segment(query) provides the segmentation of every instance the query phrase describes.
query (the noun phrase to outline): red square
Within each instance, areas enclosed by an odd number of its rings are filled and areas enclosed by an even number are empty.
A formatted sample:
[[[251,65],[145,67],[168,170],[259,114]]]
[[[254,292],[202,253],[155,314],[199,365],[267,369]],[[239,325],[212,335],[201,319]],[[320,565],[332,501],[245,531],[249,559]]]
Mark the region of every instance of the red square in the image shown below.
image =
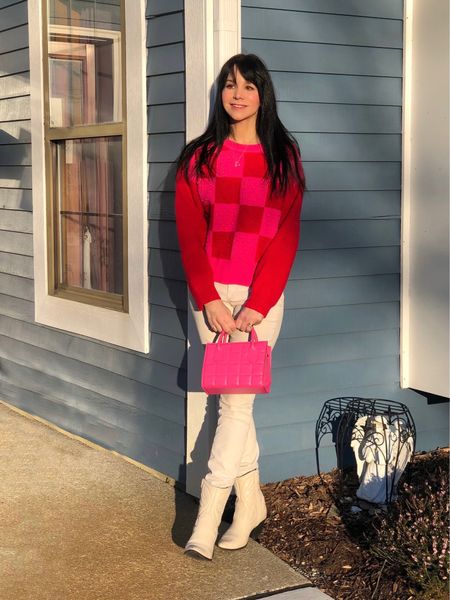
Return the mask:
[[[265,208],[247,205],[241,205],[239,209],[238,219],[237,224],[237,231],[241,232],[250,233],[259,233],[263,215],[264,209]]]
[[[214,258],[225,259],[229,259],[231,255],[234,234],[227,232],[212,232],[212,255]]]
[[[263,236],[259,236],[256,252],[256,261],[258,261],[261,257],[271,241],[272,238],[265,237]]]
[[[243,175],[245,177],[264,177],[267,169],[264,155],[259,153],[246,153],[245,156]]]
[[[241,180],[240,178],[222,177],[216,177],[215,194],[215,203],[229,203],[238,204],[240,201],[240,190]]]

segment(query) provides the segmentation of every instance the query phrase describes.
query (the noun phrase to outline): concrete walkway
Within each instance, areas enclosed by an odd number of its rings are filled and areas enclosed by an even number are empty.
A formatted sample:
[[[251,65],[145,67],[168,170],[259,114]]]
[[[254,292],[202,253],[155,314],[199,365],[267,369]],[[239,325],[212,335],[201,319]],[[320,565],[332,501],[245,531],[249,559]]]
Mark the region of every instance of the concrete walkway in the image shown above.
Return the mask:
[[[107,450],[68,434],[0,401],[0,599],[5,600],[230,600],[271,597],[275,600],[324,600],[330,597],[318,590],[306,579],[252,539],[244,550],[231,552],[216,547],[213,561],[196,561],[184,555],[183,548],[191,533],[198,506],[194,499],[142,468]],[[223,522],[220,531],[224,531],[229,525]]]

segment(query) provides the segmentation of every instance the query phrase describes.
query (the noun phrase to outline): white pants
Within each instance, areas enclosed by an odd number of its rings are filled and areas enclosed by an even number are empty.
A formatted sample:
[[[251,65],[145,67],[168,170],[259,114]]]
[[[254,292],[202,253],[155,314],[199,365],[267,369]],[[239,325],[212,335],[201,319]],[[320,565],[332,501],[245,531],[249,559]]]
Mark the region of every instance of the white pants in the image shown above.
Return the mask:
[[[218,397],[218,419],[217,426],[208,463],[209,472],[204,477],[213,485],[219,487],[227,487],[233,485],[235,478],[257,468],[258,466],[259,451],[253,414],[254,394],[223,394]],[[276,304],[271,308],[267,315],[260,324],[253,326],[259,339],[268,341],[269,345],[273,348],[278,338],[282,322],[284,310],[284,292]],[[223,302],[229,309],[231,314],[235,317],[248,297],[248,287],[240,285],[229,285],[216,282],[215,286]],[[201,342],[205,344],[214,340],[218,334],[208,328],[204,313],[196,309],[195,303],[190,295],[189,305],[195,320]],[[230,336],[230,341],[245,341],[249,339],[249,334],[238,330]]]

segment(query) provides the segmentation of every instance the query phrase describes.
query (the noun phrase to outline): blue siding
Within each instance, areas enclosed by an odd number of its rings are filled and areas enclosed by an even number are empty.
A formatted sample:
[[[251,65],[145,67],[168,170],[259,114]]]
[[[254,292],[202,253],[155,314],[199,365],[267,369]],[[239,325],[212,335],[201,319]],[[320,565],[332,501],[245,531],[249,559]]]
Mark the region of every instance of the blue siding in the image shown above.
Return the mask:
[[[304,198],[300,245],[286,292],[286,310],[281,334],[273,355],[273,393],[256,399],[255,416],[261,450],[261,471],[264,482],[315,472],[315,423],[325,400],[338,396],[380,397],[407,403],[418,427],[417,449],[428,449],[448,444],[448,404],[429,405],[423,396],[399,387],[400,224],[403,0],[344,0],[338,3],[333,0],[242,0],[242,50],[262,56],[273,76],[281,119],[300,142],[308,188]],[[331,439],[324,438],[320,466],[325,470],[337,466]]]
[[[184,79],[183,2],[151,0],[147,3],[148,59],[148,88],[149,178],[150,186],[148,215],[156,238],[149,238],[149,260],[152,344],[150,354],[146,355],[40,325],[34,322],[30,120],[27,2],[0,0],[0,397],[31,413],[39,415],[70,431],[131,457],[181,482],[185,482],[185,408],[186,372],[185,333],[186,329],[185,284],[181,280],[177,252],[160,250],[160,231],[173,221],[172,164],[184,136]]]

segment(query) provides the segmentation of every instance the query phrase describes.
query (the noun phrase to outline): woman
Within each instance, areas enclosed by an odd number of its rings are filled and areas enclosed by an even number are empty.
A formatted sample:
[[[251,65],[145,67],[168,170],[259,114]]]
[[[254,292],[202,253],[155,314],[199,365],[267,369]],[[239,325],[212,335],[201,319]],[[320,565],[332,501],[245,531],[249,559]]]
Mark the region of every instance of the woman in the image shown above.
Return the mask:
[[[253,326],[260,340],[267,340],[273,348],[279,334],[284,310],[284,291],[298,245],[300,230],[300,214],[305,183],[298,145],[278,118],[273,84],[264,63],[255,55],[237,54],[223,65],[217,80],[217,94],[211,120],[205,132],[186,146],[179,157],[176,182],[176,221],[181,255],[190,293],[190,304],[202,344],[213,341],[218,332],[225,331],[232,341],[246,341]],[[254,394],[230,394],[219,396],[218,422],[208,463],[209,471],[202,480],[199,511],[192,535],[185,548],[185,553],[196,558],[211,559],[225,505],[234,483],[236,494],[236,506],[232,525],[217,544],[222,548],[237,549],[245,546],[252,530],[266,518],[267,512],[260,486],[258,464],[259,452],[253,415]]]

